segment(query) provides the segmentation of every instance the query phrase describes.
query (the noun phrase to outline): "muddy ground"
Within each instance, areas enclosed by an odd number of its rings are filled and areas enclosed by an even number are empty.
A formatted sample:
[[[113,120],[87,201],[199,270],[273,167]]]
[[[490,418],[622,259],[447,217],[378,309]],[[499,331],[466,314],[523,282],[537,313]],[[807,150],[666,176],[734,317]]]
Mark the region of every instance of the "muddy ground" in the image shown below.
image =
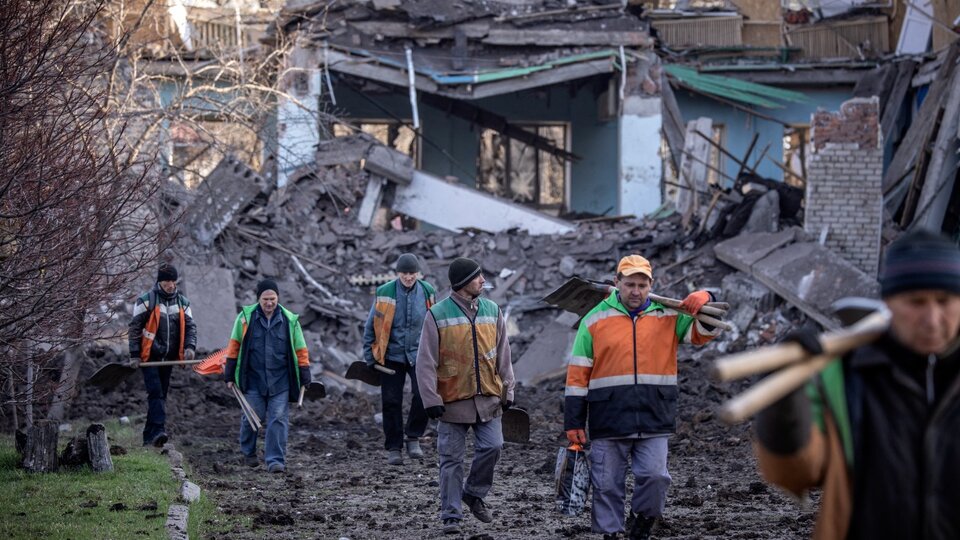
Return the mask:
[[[438,508],[437,456],[434,437],[426,437],[424,461],[407,460],[403,467],[386,465],[381,432],[373,417],[379,410],[379,395],[333,392],[326,398],[292,411],[286,474],[272,474],[240,465],[237,438],[240,418],[237,407],[222,383],[177,369],[168,401],[168,431],[193,468],[191,480],[201,485],[225,515],[250,516],[252,527],[236,527],[212,538],[270,539],[427,539],[441,538]],[[712,384],[705,373],[719,343],[703,349],[682,349],[680,375],[681,397],[677,433],[671,440],[669,469],[673,479],[665,514],[653,537],[665,539],[721,538],[809,538],[814,518],[812,507],[805,510],[758,478],[751,451],[748,426],[725,427],[714,418],[713,409],[736,388]],[[576,517],[559,516],[553,509],[555,455],[562,442],[562,381],[557,381],[530,388],[518,387],[517,402],[530,412],[533,426],[529,444],[507,444],[499,463],[493,492],[487,497],[496,521],[485,525],[467,516],[461,538],[533,539],[600,538],[589,532],[589,510]],[[93,420],[128,415],[140,423],[147,403],[140,379],[135,376],[109,394],[87,387],[78,396],[71,415]]]

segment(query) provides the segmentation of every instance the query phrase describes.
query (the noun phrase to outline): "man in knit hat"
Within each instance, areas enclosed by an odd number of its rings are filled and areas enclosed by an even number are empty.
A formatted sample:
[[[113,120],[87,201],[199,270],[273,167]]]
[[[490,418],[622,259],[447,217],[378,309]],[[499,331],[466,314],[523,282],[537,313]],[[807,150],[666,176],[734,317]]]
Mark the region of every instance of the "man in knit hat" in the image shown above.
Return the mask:
[[[196,326],[192,317],[189,300],[177,290],[178,272],[175,266],[166,262],[159,267],[156,282],[152,288],[138,297],[134,304],[133,316],[128,326],[128,347],[132,362],[148,364],[152,361],[177,360],[192,360],[195,356],[197,339]],[[143,432],[143,444],[161,447],[167,442],[165,404],[173,366],[141,367],[148,398],[148,409]]]
[[[618,538],[625,528],[624,506],[626,473],[629,464],[635,477],[630,506],[633,520],[627,531],[627,539],[646,539],[665,508],[667,490],[672,480],[667,469],[668,439],[675,429],[678,393],[677,349],[680,343],[702,346],[714,338],[720,330],[702,323],[686,313],[695,314],[712,298],[707,291],[694,291],[682,303],[683,314],[648,298],[654,281],[650,262],[639,254],[622,257],[617,266],[614,291],[585,315],[579,326],[567,372],[564,407],[564,428],[570,443],[583,445],[590,439],[591,482],[593,488],[592,531],[604,534],[604,538]]]
[[[450,296],[431,307],[423,324],[416,367],[416,373],[424,406],[429,417],[439,419],[437,449],[440,456],[440,514],[445,534],[459,534],[462,518],[461,501],[467,505],[474,517],[487,524],[493,519],[484,499],[492,486],[495,468],[503,445],[501,414],[513,404],[515,383],[505,321],[502,312],[495,303],[481,296],[485,281],[479,263],[467,258],[456,258],[447,272],[452,290]],[[474,434],[474,456],[468,478],[463,483],[463,466],[467,432],[472,429]]]
[[[300,387],[310,385],[311,379],[308,352],[298,315],[279,304],[279,289],[274,279],[262,279],[256,287],[257,303],[243,307],[237,317],[227,348],[224,375],[228,387],[236,386],[247,400],[265,427],[264,445],[265,463],[269,472],[280,473],[285,472],[285,457],[289,423],[289,402],[296,402],[299,397]],[[259,463],[256,446],[258,434],[250,426],[243,416],[240,420],[240,444],[244,464],[255,468]]]
[[[404,445],[410,458],[421,459],[423,455],[418,439],[424,434],[428,421],[422,403],[415,373],[415,368],[422,325],[427,311],[436,302],[434,286],[420,278],[419,260],[413,253],[404,253],[396,261],[397,278],[377,288],[375,299],[364,328],[363,351],[365,362],[372,368],[376,363],[394,371],[393,375],[381,374],[381,392],[384,436],[388,463],[392,465],[401,465],[403,460],[401,451]],[[404,386],[408,376],[411,382],[412,396],[407,423],[404,428],[402,411]]]
[[[881,296],[892,317],[889,328],[880,338],[835,360],[803,390],[797,390],[760,413],[755,423],[759,469],[766,479],[798,495],[814,487],[823,488],[814,538],[910,538],[943,539],[960,538],[960,395],[960,251],[955,242],[929,231],[907,233],[888,247],[880,274]],[[816,335],[807,331],[790,337],[814,355],[823,352]]]

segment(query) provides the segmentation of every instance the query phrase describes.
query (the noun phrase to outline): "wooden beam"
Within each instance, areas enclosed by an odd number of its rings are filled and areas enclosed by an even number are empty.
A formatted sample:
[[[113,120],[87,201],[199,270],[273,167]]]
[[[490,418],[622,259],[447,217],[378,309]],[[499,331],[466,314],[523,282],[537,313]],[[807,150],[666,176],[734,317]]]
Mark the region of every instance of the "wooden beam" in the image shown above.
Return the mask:
[[[451,40],[455,38],[456,29],[462,30],[467,38],[478,39],[485,37],[489,30],[489,23],[466,23],[448,27],[429,29],[419,29],[405,22],[377,21],[349,21],[348,25],[367,35],[394,38]]]
[[[372,80],[389,83],[397,86],[408,87],[408,80],[404,71],[394,67],[378,65],[373,59],[362,59],[331,49],[328,55],[329,69]],[[421,75],[417,74],[415,80],[416,89],[426,92],[438,92],[438,86],[430,79]]]

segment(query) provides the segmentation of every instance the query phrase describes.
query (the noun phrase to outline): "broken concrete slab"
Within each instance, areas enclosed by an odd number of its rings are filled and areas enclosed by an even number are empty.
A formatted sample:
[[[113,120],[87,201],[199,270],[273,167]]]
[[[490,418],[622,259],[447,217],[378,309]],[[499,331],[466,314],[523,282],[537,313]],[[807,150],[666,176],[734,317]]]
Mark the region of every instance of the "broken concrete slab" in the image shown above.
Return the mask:
[[[185,505],[173,504],[169,506],[165,527],[169,540],[189,540],[188,529],[189,507]]]
[[[460,184],[452,183],[421,171],[415,171],[412,182],[405,186],[398,184],[392,208],[396,211],[447,230],[458,231],[469,228],[492,232],[497,232],[515,228],[527,231],[531,234],[561,234],[575,230],[573,224],[547,215],[521,205],[479,191]]]
[[[197,194],[185,213],[184,222],[192,235],[201,245],[210,246],[214,241],[251,203],[255,197],[268,191],[270,187],[264,178],[237,158],[227,155],[197,188]]]
[[[365,134],[337,137],[321,141],[317,146],[315,161],[309,165],[310,170],[328,166],[352,163],[358,163],[364,159],[370,148],[378,141]]]
[[[784,233],[772,234],[745,234],[719,244],[714,248],[718,259],[737,268],[744,269],[762,283],[828,329],[839,328],[841,323],[828,314],[829,306],[841,298],[851,296],[875,298],[879,296],[879,284],[873,277],[867,275],[840,256],[814,242],[801,242],[784,245]]]
[[[197,484],[186,480],[182,483],[179,495],[180,500],[189,504],[195,503],[200,500],[201,490]]]
[[[369,149],[362,163],[363,169],[397,183],[407,185],[412,181],[415,168],[412,158],[392,148],[381,145],[373,145]]]
[[[364,197],[357,212],[357,219],[359,223],[367,227],[372,224],[376,211],[379,207],[382,199],[384,183],[383,179],[377,175],[371,175],[368,181]]]
[[[528,385],[539,376],[556,371],[566,366],[569,361],[576,332],[573,326],[580,318],[577,314],[565,311],[544,327],[537,337],[529,346],[514,366],[514,373],[517,381]]]
[[[180,286],[191,303],[192,316],[197,325],[197,350],[201,352],[213,352],[225,347],[233,327],[237,312],[233,274],[229,269],[207,266],[184,266]]]

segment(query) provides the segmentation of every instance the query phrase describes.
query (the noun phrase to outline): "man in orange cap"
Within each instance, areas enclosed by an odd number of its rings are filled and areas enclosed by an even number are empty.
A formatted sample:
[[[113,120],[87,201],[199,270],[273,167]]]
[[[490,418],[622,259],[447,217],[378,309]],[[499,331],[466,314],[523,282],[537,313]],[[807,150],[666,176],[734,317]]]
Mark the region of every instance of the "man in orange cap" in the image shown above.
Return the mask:
[[[566,379],[564,428],[571,443],[584,444],[588,441],[585,429],[589,420],[591,475],[593,489],[592,531],[604,534],[604,538],[618,538],[624,530],[625,469],[630,462],[635,480],[631,504],[633,519],[627,538],[646,539],[665,507],[666,493],[671,481],[667,468],[667,438],[674,430],[678,394],[677,381],[677,348],[680,342],[702,346],[718,334],[720,330],[705,325],[687,314],[670,309],[648,298],[654,279],[649,261],[638,255],[629,255],[620,260],[615,281],[616,289],[582,319],[575,341]],[[712,297],[708,291],[696,291],[687,296],[682,305],[684,311],[695,315]]]

